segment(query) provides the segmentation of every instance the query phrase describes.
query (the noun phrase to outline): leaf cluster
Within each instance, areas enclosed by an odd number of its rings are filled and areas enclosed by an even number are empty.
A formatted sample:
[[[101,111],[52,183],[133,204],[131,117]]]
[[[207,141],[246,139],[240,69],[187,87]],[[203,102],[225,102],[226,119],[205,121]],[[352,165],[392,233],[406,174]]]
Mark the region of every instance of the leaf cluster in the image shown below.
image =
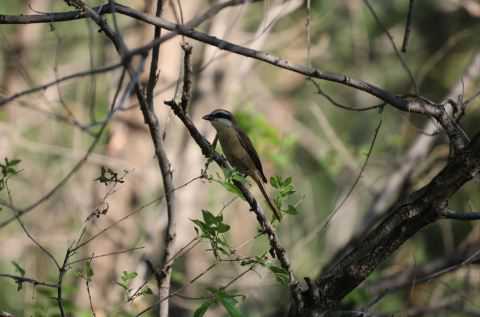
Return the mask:
[[[195,230],[199,233],[201,238],[208,240],[211,246],[213,252],[216,258],[218,258],[218,254],[221,253],[225,255],[230,255],[232,252],[231,248],[226,239],[225,234],[227,232],[230,230],[230,226],[224,223],[222,214],[216,216],[207,210],[202,210],[202,214],[203,220],[195,219],[190,220],[195,224]]]
[[[203,302],[195,311],[193,317],[203,317],[209,308],[215,305],[219,304],[223,306],[227,312],[229,317],[240,317],[244,316],[236,306],[238,303],[237,297],[243,297],[243,295],[233,294],[229,293],[222,289],[208,288],[209,292],[212,294],[211,298]]]
[[[97,181],[107,186],[112,183],[114,184],[123,183],[125,182],[124,178],[127,172],[125,171],[124,170],[124,175],[120,176],[119,177],[119,173],[115,171],[110,168],[102,166],[101,169],[101,175],[94,180]]]
[[[287,203],[287,200],[293,196],[296,192],[295,188],[292,182],[292,177],[288,177],[283,179],[279,176],[274,176],[270,178],[270,182],[271,186],[277,190],[274,196],[274,203],[281,212],[286,213],[292,215],[297,215],[298,213],[297,206],[299,202],[293,204]]]
[[[4,159],[4,163],[0,163],[0,191],[1,191],[7,186],[8,178],[12,176],[17,175],[20,171],[16,168],[18,168],[17,165],[22,161],[18,159],[9,160],[6,156]]]

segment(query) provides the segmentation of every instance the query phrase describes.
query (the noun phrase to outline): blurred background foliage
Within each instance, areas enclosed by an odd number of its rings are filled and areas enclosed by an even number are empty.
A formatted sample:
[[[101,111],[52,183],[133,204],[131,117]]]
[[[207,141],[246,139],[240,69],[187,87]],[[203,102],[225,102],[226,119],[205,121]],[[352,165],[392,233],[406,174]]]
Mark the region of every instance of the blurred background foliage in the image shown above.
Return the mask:
[[[289,215],[277,228],[289,255],[296,275],[315,277],[337,252],[373,216],[367,212],[391,175],[403,165],[406,151],[421,134],[427,120],[386,107],[383,111],[350,112],[336,107],[316,92],[316,87],[303,77],[187,40],[194,45],[194,96],[190,109],[193,120],[211,141],[214,132],[200,117],[218,107],[230,109],[255,143],[268,176],[292,177],[300,204],[296,216]],[[361,0],[311,1],[311,11],[306,11],[306,1],[268,1],[227,9],[197,28],[235,43],[254,46],[299,64],[309,64],[321,69],[361,79],[401,95],[414,92],[411,81],[383,30]],[[121,72],[117,71],[72,80],[13,102],[0,110],[0,158],[21,159],[20,173],[9,180],[9,189],[17,206],[26,207],[54,187],[86,152],[107,113]],[[108,202],[109,212],[87,226],[89,236],[127,213],[161,195],[161,182],[148,133],[140,116],[134,97],[115,118],[81,170],[45,203],[23,218],[31,233],[59,259],[79,233],[91,211]],[[92,22],[79,20],[43,25],[0,25],[0,94],[7,96],[77,71],[112,64],[118,60],[112,46]],[[447,96],[478,50],[480,3],[473,1],[416,1],[407,53],[402,53],[423,96],[437,101]],[[146,208],[79,253],[79,258],[140,245],[145,249],[93,261],[92,289],[95,306],[105,316],[133,316],[150,302],[151,294],[129,304],[117,283],[123,271],[139,273],[131,282],[138,287],[145,273],[143,255],[158,260],[166,220],[164,203]],[[258,256],[269,249],[265,237],[255,238],[257,227],[254,217],[239,199],[228,205],[233,196],[223,188],[205,180],[197,180],[178,191],[178,249],[196,236],[191,219],[200,219],[202,209],[223,213],[225,223],[232,227],[225,237],[241,256]],[[367,286],[388,275],[440,259],[467,243],[478,242],[478,224],[463,222],[443,221],[427,228],[409,241],[344,302],[344,309],[364,308],[377,296]],[[200,175],[206,160],[163,102],[174,97],[183,59],[178,38],[162,45],[156,103],[174,172],[176,187]],[[220,288],[245,268],[237,263],[221,263],[204,278],[190,285],[188,281],[217,260],[204,242],[175,261],[173,280],[175,288],[188,284],[183,297],[172,298],[172,316],[190,316],[200,303],[188,298],[205,296],[207,287]],[[407,287],[384,296],[373,308],[375,312],[395,314],[426,306],[470,287],[478,291],[468,293],[465,304],[479,309],[478,270],[470,268],[428,283]],[[235,292],[246,296],[237,305],[244,316],[279,316],[285,310],[288,293],[266,266],[251,272],[233,286]],[[29,276],[56,282],[54,267],[15,223],[0,229],[0,273],[18,274],[12,261],[20,264]],[[21,291],[11,280],[0,279],[0,309],[18,316],[56,316],[56,304],[46,289],[24,284]],[[369,1],[399,48],[404,34],[408,0]],[[417,167],[403,192],[409,192],[429,181],[448,159],[448,145],[441,135],[425,160]],[[90,316],[84,280],[73,272],[82,270],[82,265],[73,266],[64,285],[68,311],[77,316]],[[0,13],[13,15],[70,10],[63,1],[38,0],[32,1],[1,0]],[[325,82],[316,83],[337,102],[354,108],[375,105],[378,100],[356,90]],[[152,39],[152,28],[118,15],[118,26],[130,47],[138,46]],[[382,125],[367,166],[357,186],[326,230],[321,230],[325,220],[346,195],[361,169],[380,119]],[[468,184],[450,203],[450,208],[462,211],[479,210],[478,184]],[[103,165],[118,171],[128,170],[124,184],[117,184],[112,195],[106,195],[111,188],[95,182]],[[205,11],[214,1],[181,1],[185,21]],[[478,128],[478,100],[469,106],[467,119],[462,122],[468,133]],[[151,1],[119,1],[126,5],[152,13],[155,6]],[[226,316],[224,308],[211,306],[206,316]],[[0,223],[12,216],[7,207],[0,210]],[[165,4],[165,18],[175,20],[171,5]],[[214,176],[220,169],[211,165],[207,173]],[[480,81],[464,92],[470,97]],[[105,1],[85,1],[93,7]],[[1,191],[0,198],[8,200],[7,191]],[[306,23],[308,14],[310,18],[308,33]],[[450,316],[464,316],[451,311]]]

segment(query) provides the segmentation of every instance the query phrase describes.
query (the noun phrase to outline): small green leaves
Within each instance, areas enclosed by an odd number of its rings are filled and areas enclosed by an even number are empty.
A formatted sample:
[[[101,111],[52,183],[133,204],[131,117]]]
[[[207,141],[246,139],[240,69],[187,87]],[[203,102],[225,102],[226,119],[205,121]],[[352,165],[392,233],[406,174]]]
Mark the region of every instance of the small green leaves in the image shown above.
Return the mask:
[[[26,272],[24,268],[19,264],[15,261],[11,261],[14,267],[16,272],[17,272],[23,277],[24,277]],[[17,286],[17,291],[19,291],[22,289],[23,285],[23,284],[22,280],[18,279],[16,280]]]
[[[19,273],[22,277],[24,277],[26,272],[24,268],[17,262],[15,261],[11,261],[12,265],[15,267],[15,271]]]
[[[225,292],[221,290],[218,290],[215,294],[217,299],[223,306],[228,313],[230,317],[241,317],[243,316],[239,310],[236,306],[238,302],[235,298],[236,295],[232,295]]]
[[[0,191],[2,191],[7,185],[8,178],[11,176],[17,175],[19,172],[17,165],[22,161],[18,159],[9,160],[6,156],[4,159],[4,163],[0,163]]]
[[[123,288],[124,290],[128,291],[130,290],[129,287],[130,282],[139,274],[135,272],[133,272],[123,271],[121,277],[121,281],[117,281],[117,284]]]
[[[245,181],[245,176],[243,175],[238,171],[234,169],[233,169],[228,168],[224,169],[224,179],[222,179],[218,174],[218,179],[213,179],[213,180],[221,185],[228,191],[238,196],[242,199],[244,199],[243,195],[236,185],[235,183],[244,183]]]
[[[272,264],[271,262],[267,261],[266,263],[265,261],[265,266],[273,273],[277,281],[281,284],[285,286],[287,286],[289,282],[289,276],[288,271],[281,267]]]
[[[82,269],[76,272],[75,273],[76,276],[81,278],[87,281],[87,282],[91,282],[94,275],[94,272],[90,261],[86,261]]]
[[[132,281],[138,276],[138,272],[133,272],[123,271],[120,277],[120,281],[117,281],[116,284],[123,288],[126,294],[126,297],[128,301],[130,301],[135,298],[146,295],[150,295],[154,293],[153,292],[148,286],[144,286],[140,289],[136,290],[131,296],[132,289],[129,286]]]
[[[274,197],[274,202],[277,208],[281,210],[282,212],[287,214],[294,215],[298,214],[298,211],[296,205],[298,205],[298,202],[294,204],[287,204],[286,208],[284,207],[285,203],[289,198],[296,193],[295,187],[292,182],[292,178],[288,177],[282,181],[282,178],[278,176],[270,177],[270,183],[277,191]]]
[[[84,270],[85,274],[84,277],[85,275],[86,280],[91,281],[93,276],[94,276],[94,272],[90,261],[86,261],[85,264]]]
[[[97,181],[107,186],[112,183],[114,184],[123,183],[125,182],[124,178],[128,171],[124,170],[124,174],[120,177],[118,172],[116,172],[110,168],[105,168],[103,165],[101,168],[101,175],[94,180]]]
[[[211,306],[220,304],[224,307],[230,317],[242,317],[244,316],[236,306],[238,302],[235,297],[238,297],[242,295],[237,295],[228,293],[222,289],[208,288],[208,289],[212,294],[212,298],[207,300],[200,305],[195,311],[193,317],[203,317],[207,311]]]
[[[226,240],[224,234],[230,230],[230,226],[224,223],[222,214],[216,216],[207,210],[202,210],[203,221],[198,219],[194,219],[190,220],[195,224],[195,230],[200,233],[200,237],[205,239],[209,241],[213,252],[216,258],[219,252],[226,255],[230,255],[231,253],[230,247]]]
[[[203,317],[209,308],[209,307],[215,303],[213,302],[215,301],[210,300],[203,302],[195,311],[193,317]]]
[[[297,215],[298,213],[298,211],[296,207],[290,204],[288,204],[287,209],[283,209],[282,211],[288,214],[293,215]]]
[[[264,267],[268,269],[274,274],[275,278],[280,284],[284,285],[288,285],[289,281],[289,275],[288,271],[283,268],[276,265],[274,265],[272,261],[267,259],[267,253],[264,253],[263,255],[252,258],[245,260],[240,263],[242,266],[251,265],[259,265]]]

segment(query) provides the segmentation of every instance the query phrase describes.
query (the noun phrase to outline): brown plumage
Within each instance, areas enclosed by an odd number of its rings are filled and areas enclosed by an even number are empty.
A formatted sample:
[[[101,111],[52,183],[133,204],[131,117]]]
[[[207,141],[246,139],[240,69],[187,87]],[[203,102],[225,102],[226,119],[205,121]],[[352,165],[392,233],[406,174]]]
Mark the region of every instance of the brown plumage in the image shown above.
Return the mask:
[[[267,182],[260,159],[250,139],[237,125],[233,116],[228,110],[218,109],[203,117],[203,119],[210,121],[217,131],[217,135],[225,155],[230,164],[240,172],[252,178],[260,189],[268,204],[277,219],[281,221],[281,214],[275,207],[265,190],[262,183],[267,183]]]

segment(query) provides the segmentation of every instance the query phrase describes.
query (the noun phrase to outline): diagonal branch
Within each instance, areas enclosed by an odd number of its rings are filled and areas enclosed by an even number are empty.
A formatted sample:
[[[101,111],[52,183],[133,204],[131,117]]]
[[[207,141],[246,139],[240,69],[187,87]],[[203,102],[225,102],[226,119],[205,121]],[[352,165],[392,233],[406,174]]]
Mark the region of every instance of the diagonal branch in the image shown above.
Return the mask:
[[[392,207],[385,218],[373,229],[357,245],[326,272],[322,273],[313,286],[321,295],[317,301],[309,308],[313,309],[324,309],[334,306],[369,276],[377,267],[381,263],[401,246],[408,239],[426,226],[436,221],[442,217],[441,213],[450,197],[455,193],[467,182],[480,173],[480,132],[475,137],[465,150],[456,154],[439,174],[427,185],[408,196],[406,200]]]
[[[126,6],[115,4],[111,0],[110,5],[115,12],[171,31],[230,52],[255,59],[289,71],[295,72],[306,76],[337,83],[363,91],[384,101],[400,111],[418,113],[434,118],[445,130],[450,139],[455,150],[462,150],[468,139],[457,123],[450,116],[446,110],[448,104],[434,103],[424,98],[416,96],[409,98],[403,98],[365,81],[352,78],[344,74],[331,73],[303,65],[294,64],[286,60],[266,52],[256,50],[232,43],[193,29],[187,25],[176,24],[160,17],[152,16]],[[124,47],[118,47],[121,42],[114,38],[116,35],[110,31],[105,21],[93,10],[83,5],[81,1],[75,0],[70,0],[69,3],[77,4],[76,7],[87,12],[88,16],[93,18],[115,45],[122,55],[126,52]],[[146,53],[163,40],[159,38],[142,47],[135,49]],[[16,22],[15,18],[0,15],[0,23]]]
[[[283,269],[285,269],[289,274],[289,281],[290,291],[296,307],[303,307],[304,305],[301,298],[300,287],[293,274],[288,257],[284,248],[280,245],[278,237],[261,208],[254,197],[250,192],[243,184],[236,182],[235,184],[242,193],[250,208],[255,214],[263,232],[266,234],[269,240],[271,248],[271,253],[277,257]],[[188,130],[190,134],[197,144],[201,149],[204,156],[215,161],[219,166],[225,168],[228,164],[225,158],[217,153],[212,146],[201,134],[195,126],[188,114],[173,100],[171,101],[166,101],[165,104],[171,107],[176,116],[180,119]]]

